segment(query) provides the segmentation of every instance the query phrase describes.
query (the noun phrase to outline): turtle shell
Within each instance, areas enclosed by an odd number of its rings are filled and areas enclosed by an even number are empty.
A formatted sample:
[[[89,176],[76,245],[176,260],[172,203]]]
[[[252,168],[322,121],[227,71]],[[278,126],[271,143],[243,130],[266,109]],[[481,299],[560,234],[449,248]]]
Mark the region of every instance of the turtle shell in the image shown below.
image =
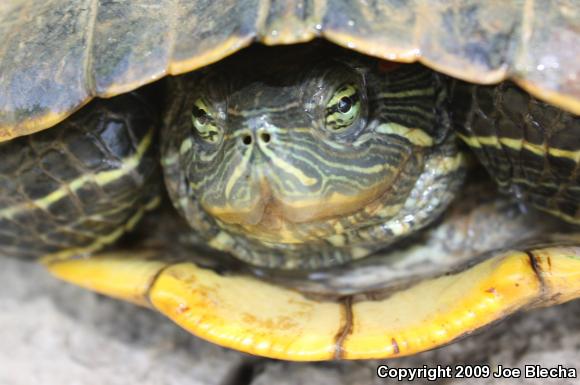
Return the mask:
[[[487,1],[468,0],[448,1],[408,1],[384,0],[375,2],[343,0],[287,1],[243,0],[204,1],[142,0],[129,3],[86,0],[53,0],[40,3],[24,0],[11,0],[0,4],[0,124],[0,141],[42,130],[59,122],[94,97],[109,97],[127,92],[169,74],[181,74],[215,62],[256,41],[271,45],[304,42],[320,37],[369,55],[402,62],[419,61],[438,71],[473,83],[488,84],[511,78],[535,96],[578,114],[580,110],[579,65],[576,51],[569,47],[580,47],[580,6],[573,0],[555,2]]]

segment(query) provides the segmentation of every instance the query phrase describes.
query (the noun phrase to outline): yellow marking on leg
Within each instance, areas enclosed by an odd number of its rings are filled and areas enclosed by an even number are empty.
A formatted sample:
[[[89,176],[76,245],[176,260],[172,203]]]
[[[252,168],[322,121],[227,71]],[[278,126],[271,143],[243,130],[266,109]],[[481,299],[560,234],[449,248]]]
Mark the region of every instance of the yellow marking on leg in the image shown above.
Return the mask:
[[[121,167],[117,169],[95,173],[85,174],[71,181],[45,196],[32,201],[9,207],[0,210],[0,217],[10,218],[19,213],[35,208],[47,209],[52,204],[69,195],[71,191],[75,192],[84,186],[87,182],[93,182],[100,186],[106,185],[134,171],[138,166],[140,161],[145,153],[149,148],[153,140],[154,130],[150,129],[138,146],[136,153],[129,157],[122,160]]]
[[[577,163],[580,163],[580,150],[575,151],[562,149],[551,146],[546,146],[543,144],[536,144],[525,141],[525,140],[501,137],[493,136],[468,136],[461,134],[457,134],[461,139],[470,146],[474,148],[482,148],[482,146],[489,146],[501,149],[502,145],[513,150],[519,151],[523,148],[539,156],[545,156],[547,152],[551,156],[570,159]]]
[[[146,212],[152,210],[160,204],[161,200],[160,196],[157,196],[143,206],[139,207],[137,211],[129,218],[127,222],[110,233],[96,238],[91,244],[82,247],[70,248],[45,255],[41,259],[42,262],[47,263],[58,260],[61,260],[77,256],[83,256],[88,255],[103,248],[105,246],[111,244],[121,237],[125,233],[133,229]]]

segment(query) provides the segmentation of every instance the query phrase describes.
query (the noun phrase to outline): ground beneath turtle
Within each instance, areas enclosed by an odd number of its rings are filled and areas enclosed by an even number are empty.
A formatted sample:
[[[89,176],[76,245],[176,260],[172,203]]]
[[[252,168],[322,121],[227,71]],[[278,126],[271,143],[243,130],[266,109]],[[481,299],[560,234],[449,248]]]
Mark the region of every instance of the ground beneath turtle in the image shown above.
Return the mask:
[[[377,365],[386,364],[392,367],[415,367],[443,365],[477,364],[512,367],[534,364],[550,367],[559,365],[580,368],[580,300],[562,306],[520,314],[480,334],[446,347],[412,357],[389,361],[343,362],[304,364],[261,359],[214,346],[187,334],[159,315],[144,309],[100,296],[52,279],[40,266],[2,257],[0,261],[0,280],[3,284],[0,293],[0,384],[21,385],[43,384],[122,385],[183,385],[209,384],[230,385],[264,384],[297,385],[354,384],[358,385],[381,384],[395,381],[376,378]],[[543,384],[545,379],[519,379],[500,383]],[[579,384],[580,379],[552,380],[560,384]],[[460,378],[442,381],[447,384],[465,383]],[[498,383],[488,379],[477,383]],[[425,380],[413,384],[429,383]]]

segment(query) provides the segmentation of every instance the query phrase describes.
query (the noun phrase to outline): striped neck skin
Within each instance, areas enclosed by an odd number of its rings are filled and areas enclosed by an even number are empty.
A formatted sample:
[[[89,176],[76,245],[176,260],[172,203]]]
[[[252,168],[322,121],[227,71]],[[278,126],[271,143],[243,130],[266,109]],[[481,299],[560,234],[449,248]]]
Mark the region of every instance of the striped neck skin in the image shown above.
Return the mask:
[[[332,57],[308,54],[308,57],[282,55],[268,58],[265,65],[257,65],[247,60],[227,61],[200,73],[177,79],[174,93],[181,101],[169,128],[171,139],[163,157],[176,157],[183,186],[170,193],[181,210],[190,213],[192,205],[228,233],[258,241],[270,247],[296,247],[383,223],[400,212],[424,169],[426,161],[447,134],[448,127],[438,122],[439,87],[433,72],[419,65],[388,65],[376,59],[353,55]],[[192,227],[199,227],[199,220],[191,220]]]

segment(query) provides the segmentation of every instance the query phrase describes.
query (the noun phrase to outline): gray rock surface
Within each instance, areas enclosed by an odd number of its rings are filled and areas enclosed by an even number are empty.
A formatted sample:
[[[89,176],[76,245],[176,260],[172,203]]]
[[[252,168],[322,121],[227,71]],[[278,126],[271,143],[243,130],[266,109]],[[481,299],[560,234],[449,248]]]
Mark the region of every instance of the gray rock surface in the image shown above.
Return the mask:
[[[448,346],[412,357],[386,361],[333,362],[319,363],[291,363],[257,358],[215,346],[186,333],[160,315],[148,310],[100,296],[55,280],[40,266],[2,257],[0,266],[0,385],[104,385],[166,385],[220,384],[225,385],[264,385],[269,384],[292,385],[325,385],[336,384],[362,385],[392,383],[397,381],[377,378],[376,365],[384,364],[400,368],[444,365],[475,364],[512,367],[534,364],[550,367],[561,365],[580,371],[580,300],[560,306],[520,314],[481,333]],[[499,383],[544,384],[546,379],[522,379],[495,381],[488,379],[476,381],[483,384]],[[580,384],[580,378],[548,381],[557,384]],[[439,383],[452,384],[466,383],[466,379],[445,379]],[[415,380],[414,384],[430,383],[426,380]]]

